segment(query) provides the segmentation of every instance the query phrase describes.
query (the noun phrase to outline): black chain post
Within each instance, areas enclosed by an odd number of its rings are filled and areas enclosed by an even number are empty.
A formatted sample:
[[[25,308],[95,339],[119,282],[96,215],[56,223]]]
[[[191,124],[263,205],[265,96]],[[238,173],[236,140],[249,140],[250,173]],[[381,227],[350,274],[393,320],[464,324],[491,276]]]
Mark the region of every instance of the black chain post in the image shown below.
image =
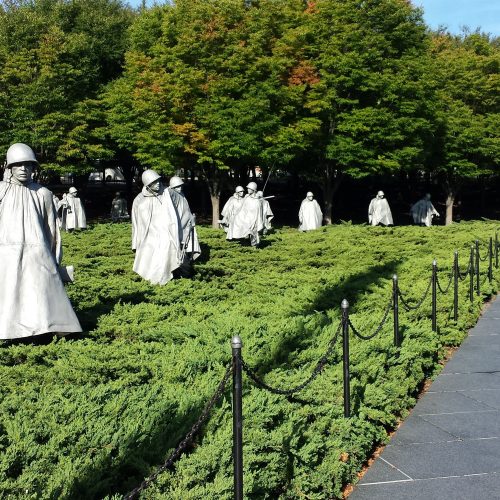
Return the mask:
[[[495,236],[495,268],[498,268],[499,252],[499,246],[498,237],[498,233],[496,233]]]
[[[231,341],[233,365],[233,460],[234,482],[234,500],[243,500],[243,453],[242,430],[242,365],[241,354],[242,342],[240,336],[234,336]]]
[[[398,287],[398,278],[396,274],[393,275],[393,313],[394,335],[394,347],[400,347],[401,341],[399,334],[399,318]]]
[[[458,251],[455,251],[454,256],[454,266],[453,270],[454,276],[454,302],[453,317],[455,322],[457,322],[458,318],[458,292],[459,274],[459,270]]]
[[[438,261],[434,260],[432,266],[432,329],[435,333],[437,330],[437,320],[436,316],[437,304],[437,262]]]
[[[475,240],[475,252],[476,256],[475,263],[476,285],[476,293],[479,297],[480,295],[480,265],[479,244],[479,240]]]
[[[488,279],[490,283],[492,282],[493,278],[493,241],[492,237],[490,237],[489,242],[489,259],[488,264],[489,262],[488,269]]]
[[[350,418],[350,402],[349,357],[349,302],[345,299],[341,302],[342,314],[342,322],[343,344],[343,378],[344,400],[344,418]]]
[[[473,302],[474,298],[474,273],[475,275],[474,266],[474,246],[471,245],[470,254],[469,265],[470,269],[469,274],[470,281],[469,286],[469,297],[471,302]]]

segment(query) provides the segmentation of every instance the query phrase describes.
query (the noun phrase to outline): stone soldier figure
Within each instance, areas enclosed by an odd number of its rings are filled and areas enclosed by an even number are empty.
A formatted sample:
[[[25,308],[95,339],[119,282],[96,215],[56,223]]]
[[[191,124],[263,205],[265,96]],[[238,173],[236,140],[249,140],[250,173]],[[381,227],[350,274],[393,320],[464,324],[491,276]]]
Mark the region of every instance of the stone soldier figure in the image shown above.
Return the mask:
[[[68,192],[60,203],[63,211],[62,220],[64,221],[62,227],[68,231],[71,231],[75,229],[81,230],[82,229],[86,229],[86,215],[81,200],[78,196],[78,190],[74,187],[70,187]]]
[[[201,250],[195,225],[195,218],[191,211],[187,200],[183,192],[182,187],[184,183],[182,179],[177,176],[173,176],[169,182],[169,190],[173,203],[176,208],[179,217],[181,229],[180,231],[183,262],[185,266],[191,261],[199,257]],[[189,271],[186,266],[185,272]]]
[[[244,188],[241,186],[237,186],[234,193],[228,200],[224,206],[222,212],[221,211],[222,218],[219,222],[227,234],[228,228],[234,217],[234,214],[239,211],[243,203],[244,197]]]
[[[130,217],[128,213],[126,200],[121,196],[121,192],[117,192],[114,199],[112,200],[111,211],[110,215],[113,222],[120,222],[118,221],[129,219]]]
[[[262,205],[262,200],[257,197],[257,184],[251,181],[247,186],[247,194],[239,211],[235,213],[232,221],[228,228],[227,237],[228,240],[235,239],[244,239],[249,238],[250,244],[256,248],[260,241],[260,234],[264,228]]]
[[[264,198],[262,191],[257,191],[257,197],[261,200],[262,208],[262,216],[264,225],[263,234],[266,234],[270,232],[272,228],[271,222],[274,217],[274,213],[273,213],[269,203],[268,199]]]
[[[302,202],[299,211],[299,231],[304,231],[313,230],[318,228],[322,226],[323,216],[321,209],[312,192],[307,192],[306,197]]]
[[[7,167],[10,172],[7,182],[0,181],[0,339],[13,339],[30,337],[48,333],[64,334],[83,331],[73,310],[65,290],[61,276],[64,272],[59,266],[61,259],[61,241],[52,192],[31,180],[33,170],[38,164],[35,155],[29,146],[21,143],[15,143],[7,150]]]
[[[387,200],[384,196],[383,191],[378,191],[377,196],[371,200],[368,210],[368,216],[369,222],[372,226],[376,226],[380,224],[385,225],[383,226],[393,225],[393,220],[391,211]]]
[[[179,218],[168,189],[164,187],[160,180],[160,176],[154,170],[146,170],[142,175],[143,189],[134,200],[132,208],[132,249],[136,251],[133,270],[145,279],[154,284],[164,285],[173,278],[173,271],[179,268],[181,263],[180,230]]]
[[[424,226],[430,227],[432,224],[432,220],[434,216],[439,217],[439,214],[435,208],[430,200],[431,196],[428,192],[424,197],[413,205],[410,210],[411,214],[413,218],[414,224]]]

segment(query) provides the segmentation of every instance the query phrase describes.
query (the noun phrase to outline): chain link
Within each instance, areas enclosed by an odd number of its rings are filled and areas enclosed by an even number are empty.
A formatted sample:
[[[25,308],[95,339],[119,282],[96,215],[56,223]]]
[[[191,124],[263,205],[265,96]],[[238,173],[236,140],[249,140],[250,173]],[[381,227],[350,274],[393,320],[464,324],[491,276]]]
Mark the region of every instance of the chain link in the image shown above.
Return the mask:
[[[392,307],[393,301],[391,297],[385,311],[382,319],[380,323],[376,329],[371,335],[365,336],[359,333],[359,332],[354,326],[349,317],[349,325],[356,336],[364,340],[369,340],[375,337],[382,329],[387,320],[390,311]]]
[[[488,250],[486,254],[483,259],[480,253],[478,249],[478,254],[480,261],[486,261],[489,257],[489,247]]]
[[[226,385],[232,370],[232,361],[226,366],[226,371],[214,394],[205,406],[200,416],[191,429],[177,447],[170,455],[163,465],[157,468],[155,472],[149,476],[138,486],[122,497],[122,500],[133,500],[141,492],[145,490],[149,485],[155,481],[160,474],[172,466],[173,464],[192,441],[195,435],[199,430],[202,425],[208,418],[212,409],[222,396]]]
[[[404,307],[407,311],[414,310],[416,310],[421,307],[421,306],[425,300],[429,292],[431,286],[432,280],[432,276],[429,280],[429,282],[426,290],[420,301],[415,305],[410,305],[405,299],[401,291],[398,288],[398,294]]]
[[[469,263],[467,268],[464,274],[463,275],[460,271],[460,269],[458,269],[458,278],[461,280],[459,281],[464,281],[469,275],[471,271],[471,262],[469,258]]]
[[[439,279],[439,273],[436,274],[437,285],[439,289],[439,290],[442,294],[446,294],[449,290],[453,279],[454,273],[453,269],[450,275],[448,284],[444,290],[443,289],[441,286]]]
[[[262,380],[259,377],[255,371],[242,359],[242,367],[245,372],[254,382],[258,386],[272,393],[280,395],[292,395],[301,391],[316,379],[319,374],[320,374],[330,358],[334,348],[342,326],[342,321],[340,321],[334,336],[330,341],[326,352],[320,359],[310,376],[302,383],[290,389],[282,389],[273,387],[267,384]]]

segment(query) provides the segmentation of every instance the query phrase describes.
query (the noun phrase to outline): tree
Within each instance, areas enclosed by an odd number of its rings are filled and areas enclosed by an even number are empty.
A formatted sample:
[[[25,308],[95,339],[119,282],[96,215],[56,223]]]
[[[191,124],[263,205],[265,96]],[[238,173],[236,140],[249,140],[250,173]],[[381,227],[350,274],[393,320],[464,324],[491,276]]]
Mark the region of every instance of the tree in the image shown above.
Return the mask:
[[[268,166],[277,161],[286,162],[293,157],[293,151],[304,146],[305,139],[320,122],[315,117],[302,117],[296,113],[296,102],[302,98],[301,93],[287,84],[290,69],[294,66],[296,35],[287,40],[287,34],[299,29],[303,10],[301,0],[265,0],[254,5],[235,0],[179,0],[176,4],[154,9],[136,21],[132,30],[133,47],[127,55],[124,78],[111,86],[107,99],[111,104],[110,111],[116,139],[134,148],[134,154],[142,163],[169,174],[183,166],[196,171],[207,181],[212,203],[213,225],[218,225],[220,193],[228,173],[262,162]],[[120,116],[124,113],[131,118],[128,126],[120,125]]]
[[[316,134],[309,157],[313,159],[303,171],[303,175],[320,180],[325,202],[325,220],[331,224],[333,197],[345,175],[358,178],[375,173],[389,173],[404,169],[423,167],[425,160],[425,142],[432,132],[432,108],[429,104],[433,93],[423,84],[424,68],[421,57],[426,52],[427,37],[420,11],[404,0],[370,0],[363,2],[352,0],[319,0],[308,2],[306,28],[308,44],[303,49],[304,62],[318,78],[308,95],[308,104],[302,109],[322,121],[320,132]]]
[[[133,17],[133,11],[116,0],[19,0],[10,2],[3,2],[0,8],[0,145],[4,150],[13,142],[19,141],[28,143],[35,149],[40,160],[52,169],[69,170],[89,169],[89,159],[109,154],[108,148],[99,142],[103,139],[102,122],[95,99],[106,83],[120,74],[127,39],[126,34]]]
[[[431,78],[438,98],[436,115],[437,129],[430,166],[433,172],[443,181],[446,193],[446,225],[453,221],[453,204],[464,180],[497,173],[500,157],[500,140],[497,133],[500,128],[499,102],[500,88],[500,62],[499,39],[492,39],[486,34],[465,32],[459,36],[454,36],[447,33],[435,33],[432,40],[431,53],[433,57],[432,74]]]

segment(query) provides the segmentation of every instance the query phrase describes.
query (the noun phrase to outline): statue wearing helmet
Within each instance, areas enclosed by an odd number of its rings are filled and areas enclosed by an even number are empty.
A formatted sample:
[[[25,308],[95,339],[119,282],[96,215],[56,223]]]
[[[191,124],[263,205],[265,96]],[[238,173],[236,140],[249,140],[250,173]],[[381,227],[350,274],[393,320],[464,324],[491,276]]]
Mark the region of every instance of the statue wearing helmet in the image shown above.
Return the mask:
[[[299,225],[298,230],[303,232],[320,228],[322,226],[323,218],[323,214],[318,203],[314,198],[313,192],[308,191],[306,197],[302,202],[299,211]]]
[[[224,206],[222,212],[221,211],[222,219],[218,221],[223,228],[227,234],[229,226],[233,219],[235,214],[237,213],[242,206],[245,194],[243,186],[237,186],[234,193],[228,200]]]
[[[260,241],[260,236],[265,227],[264,221],[263,204],[263,199],[258,197],[257,192],[258,188],[256,183],[252,181],[247,184],[247,193],[240,208],[234,215],[228,227],[227,236],[227,240],[238,239],[249,239],[251,246],[256,248]]]
[[[169,185],[169,189],[172,201],[177,211],[180,221],[181,233],[182,263],[178,272],[180,276],[187,277],[192,274],[192,268],[191,263],[200,255],[201,251],[195,225],[195,218],[190,209],[189,204],[183,192],[182,186],[185,184],[179,176],[173,176],[170,180]]]
[[[78,190],[73,186],[69,188],[69,189],[67,194],[63,195],[63,199],[59,203],[58,209],[61,209],[62,228],[69,232],[75,230],[81,230],[86,229],[86,214],[81,200],[78,195]]]
[[[61,252],[59,228],[52,193],[40,185],[31,181],[32,170],[38,163],[32,149],[27,145],[18,143],[11,146],[7,152],[6,165],[11,174],[8,182],[0,181],[0,258],[4,264],[0,268],[0,339],[13,339],[30,337],[50,333],[66,334],[72,332],[81,332],[81,327],[70,303],[64,287],[61,275],[66,274],[60,266]]]
[[[180,244],[181,240],[179,228],[179,218],[170,195],[170,190],[164,188],[159,174],[152,170],[146,170],[142,175],[143,189],[134,200],[132,208],[132,248],[135,252],[133,270],[142,277],[154,284],[164,285],[173,278],[173,273],[180,267],[182,250]]]
[[[392,215],[387,199],[385,199],[384,191],[378,191],[376,197],[371,200],[368,210],[368,217],[369,223],[373,226],[381,225],[386,226],[393,225],[393,220]]]
[[[415,225],[431,227],[434,216],[439,217],[439,214],[433,205],[431,201],[431,196],[428,192],[422,199],[418,201],[410,208],[410,212],[412,216]]]

